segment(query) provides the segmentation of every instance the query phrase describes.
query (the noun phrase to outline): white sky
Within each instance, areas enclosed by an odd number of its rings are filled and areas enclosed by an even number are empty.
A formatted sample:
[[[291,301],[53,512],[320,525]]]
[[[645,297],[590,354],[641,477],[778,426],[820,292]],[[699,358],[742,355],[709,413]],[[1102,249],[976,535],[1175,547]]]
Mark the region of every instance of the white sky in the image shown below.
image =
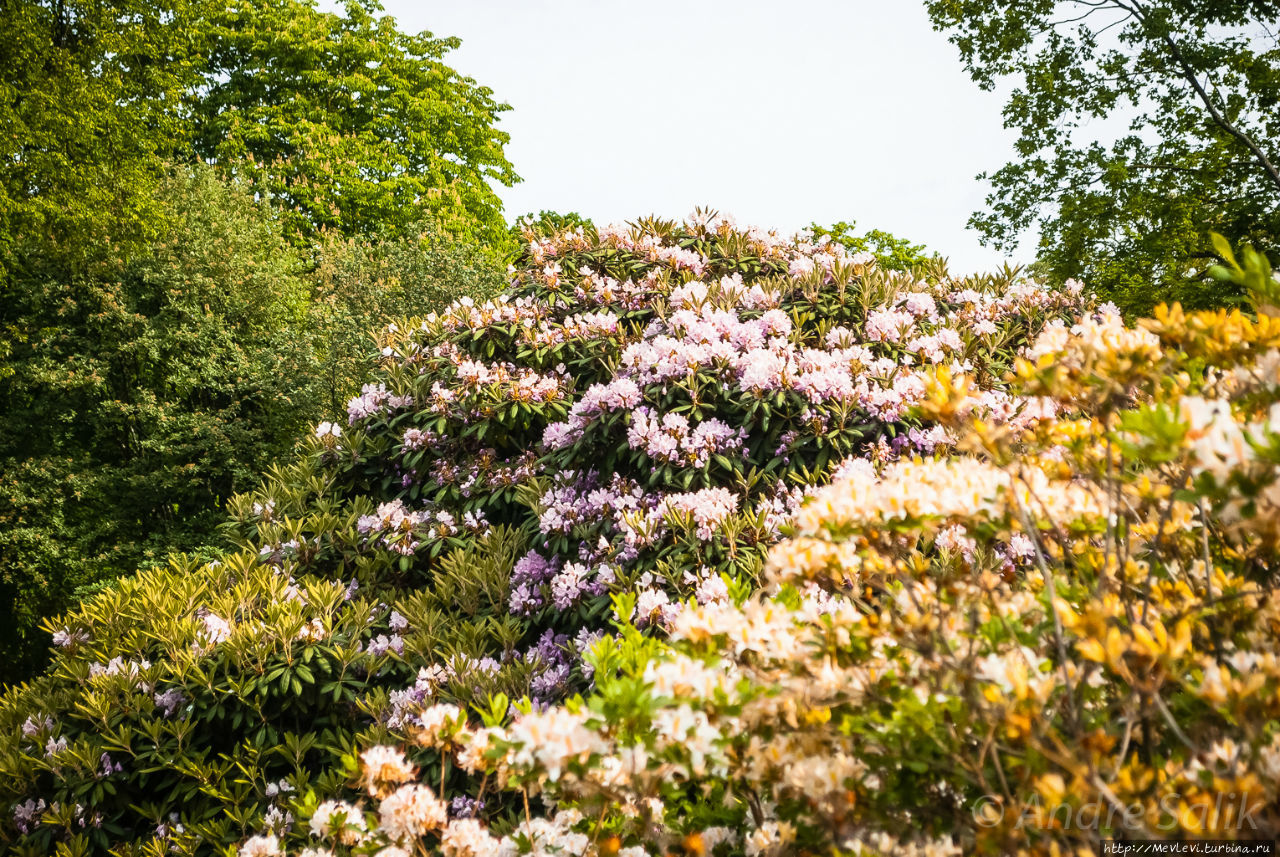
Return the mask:
[[[953,273],[991,268],[1003,257],[980,244],[965,222],[986,196],[986,183],[974,179],[982,170],[995,170],[1012,156],[1012,134],[1001,127],[1002,94],[981,92],[964,74],[955,48],[931,28],[921,0],[652,0],[642,3],[594,0],[382,0],[403,30],[461,37],[464,45],[445,60],[512,106],[499,125],[512,136],[506,154],[524,180],[510,189],[499,188],[509,218],[538,210],[576,211],[602,224],[650,214],[681,218],[697,205],[709,205],[749,223],[791,231],[815,222],[856,221],[860,230],[880,228],[925,245],[951,259]],[[1031,261],[1035,242],[1027,240],[1015,260]]]

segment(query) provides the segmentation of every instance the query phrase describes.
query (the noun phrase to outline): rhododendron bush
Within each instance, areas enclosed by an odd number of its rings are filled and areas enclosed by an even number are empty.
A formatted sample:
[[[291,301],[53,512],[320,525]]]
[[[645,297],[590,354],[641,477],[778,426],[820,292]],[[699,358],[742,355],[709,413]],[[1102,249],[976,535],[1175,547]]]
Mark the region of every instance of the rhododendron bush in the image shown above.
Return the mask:
[[[1017,423],[1031,412],[1000,389],[1002,371],[1047,321],[1080,312],[1080,288],[1052,291],[1012,278],[956,282],[935,271],[932,282],[879,271],[870,255],[850,256],[841,245],[737,228],[723,218],[701,211],[683,225],[655,221],[593,233],[579,229],[531,239],[507,295],[481,306],[464,298],[443,314],[388,329],[381,342],[383,378],[349,403],[346,423],[320,425],[310,459],[234,506],[243,546],[286,571],[352,579],[359,586],[439,590],[439,555],[469,549],[494,527],[514,529],[528,540],[507,576],[485,592],[491,634],[447,658],[416,645],[432,664],[431,681],[470,701],[482,689],[551,702],[586,684],[580,655],[605,630],[613,593],[636,593],[630,621],[660,630],[689,600],[708,604],[755,585],[765,552],[808,492],[843,469],[913,450],[931,452],[952,442],[945,428],[909,415],[938,364],[972,374],[981,390],[974,403],[994,420]],[[374,641],[401,656],[424,623],[409,603]],[[400,695],[384,715],[394,725],[405,716]],[[322,481],[310,495],[288,489],[310,479]],[[333,526],[338,501],[347,526]]]
[[[343,810],[361,818],[356,851],[396,854],[412,846],[456,854],[792,854],[1102,853],[1101,839],[1275,838],[1280,831],[1280,597],[1273,585],[1280,507],[1280,316],[1164,309],[1132,328],[1107,309],[1047,327],[1017,362],[1010,394],[1034,405],[1035,419],[1001,424],[976,406],[971,376],[938,366],[917,409],[958,439],[953,454],[885,456],[817,491],[797,515],[794,536],[771,549],[761,591],[738,599],[690,606],[671,619],[666,640],[643,636],[627,620],[634,595],[616,595],[620,634],[594,648],[595,689],[558,707],[523,707],[509,723],[483,722],[448,705],[432,705],[405,732],[405,746],[428,747],[479,775],[491,791],[516,791],[539,808],[500,825],[407,806],[411,796],[429,795],[429,803],[457,798],[420,781],[395,746],[373,748],[362,766],[369,799]],[[274,834],[249,840],[241,853],[278,853]],[[336,839],[325,832],[309,838],[315,853],[329,853]]]
[[[0,794],[9,806],[2,833],[15,853],[272,853],[281,848],[334,854],[440,848],[451,854],[728,849],[753,853],[858,840],[878,849],[881,833],[916,829],[969,844],[968,796],[999,781],[1010,807],[1034,777],[1066,777],[1072,739],[1098,731],[1097,753],[1153,767],[1167,718],[1144,714],[1159,700],[1181,718],[1188,704],[1151,685],[1135,703],[1108,697],[1109,669],[1070,650],[1094,626],[1105,648],[1139,586],[1148,612],[1188,609],[1154,582],[1185,544],[1206,542],[1224,576],[1252,566],[1225,524],[1199,534],[1202,509],[1132,462],[1151,459],[1134,397],[1228,383],[1249,349],[1164,346],[1165,329],[1136,332],[1086,306],[1079,285],[1052,290],[1013,275],[953,280],[940,268],[893,274],[831,242],[742,228],[702,211],[688,221],[530,235],[505,295],[489,303],[461,299],[440,315],[401,322],[381,333],[379,377],[249,496],[234,498],[226,529],[237,548],[210,565],[184,559],[118,584],[52,625],[57,652],[51,671],[0,703]],[[1045,580],[1041,565],[1061,575],[1054,634],[1047,634]],[[1245,413],[1205,397],[1199,412],[1221,421]],[[1112,383],[1108,347],[1137,343]],[[1261,477],[1235,480],[1229,463],[1219,489],[1234,497]],[[1184,454],[1182,437],[1162,440],[1160,468]],[[1000,672],[1015,652],[1036,658],[1025,675]],[[1253,500],[1237,502],[1231,526],[1258,516]],[[1184,403],[1171,401],[1160,425],[1179,425]],[[1244,610],[1247,600],[1222,598],[1214,616]],[[1077,731],[1060,732],[1058,708]],[[1112,777],[1100,755],[1094,777]]]

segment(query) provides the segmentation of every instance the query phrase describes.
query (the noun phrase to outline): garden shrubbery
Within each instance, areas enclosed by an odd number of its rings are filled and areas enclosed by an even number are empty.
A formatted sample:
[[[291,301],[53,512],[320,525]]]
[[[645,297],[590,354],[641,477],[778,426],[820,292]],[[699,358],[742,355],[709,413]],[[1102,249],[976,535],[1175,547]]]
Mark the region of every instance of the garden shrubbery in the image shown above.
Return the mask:
[[[301,838],[317,801],[359,798],[357,752],[421,737],[422,712],[438,702],[455,704],[497,727],[522,708],[555,705],[619,670],[611,661],[602,672],[590,653],[625,629],[623,646],[653,646],[694,611],[742,603],[765,577],[765,558],[806,497],[835,478],[865,479],[894,460],[946,450],[957,436],[936,418],[917,416],[940,367],[971,380],[980,411],[1011,432],[1029,419],[1002,379],[1049,324],[1083,312],[1080,289],[1047,290],[1011,277],[951,280],[936,263],[910,274],[880,270],[871,254],[852,255],[838,242],[743,229],[709,211],[682,224],[654,221],[597,231],[588,224],[529,238],[505,294],[491,302],[462,298],[446,310],[392,325],[381,335],[381,368],[347,405],[346,420],[320,423],[295,462],[272,468],[259,491],[232,499],[226,533],[239,548],[211,563],[187,558],[120,582],[53,624],[57,654],[47,674],[7,694],[1,707],[0,784],[12,813],[3,823],[15,853],[216,851],[268,826]],[[411,754],[435,788],[448,791],[451,813],[505,832],[526,813],[525,796],[421,746]],[[531,794],[529,813],[545,805]]]
[[[47,662],[39,623],[125,571],[162,563],[175,550],[217,555],[214,531],[227,497],[254,486],[267,463],[287,456],[299,435],[345,398],[370,365],[368,331],[395,314],[424,314],[464,294],[488,297],[500,287],[509,237],[495,187],[520,181],[504,154],[507,134],[496,126],[507,108],[485,87],[445,64],[458,39],[404,31],[376,0],[352,0],[321,10],[310,0],[269,0],[265,2],[17,0],[0,8],[0,90],[13,95],[0,99],[0,452],[0,609],[9,619],[0,630],[0,685],[31,677]]]
[[[254,487],[269,464],[289,456],[298,436],[362,386],[376,348],[369,331],[389,318],[443,308],[459,293],[486,297],[502,287],[502,267],[489,252],[446,236],[426,220],[408,235],[367,238],[328,237],[303,250],[289,241],[280,218],[241,184],[223,182],[210,169],[179,170],[159,186],[164,229],[141,247],[114,244],[74,263],[64,249],[30,241],[8,272],[11,288],[0,310],[0,326],[15,331],[0,358],[0,406],[7,418],[0,440],[0,600],[10,619],[0,631],[0,682],[28,678],[43,664],[48,636],[37,629],[42,618],[66,610],[85,591],[141,566],[162,565],[173,551],[219,553],[217,528],[229,497]]]
[[[57,653],[48,674],[7,694],[0,706],[0,787],[11,810],[3,827],[13,853],[447,854],[913,854],[1098,852],[1102,838],[1275,837],[1280,776],[1278,612],[1273,584],[1280,466],[1280,288],[1261,255],[1220,274],[1252,292],[1258,313],[1160,311],[1132,327],[1110,306],[1090,306],[1075,283],[1054,291],[1012,278],[953,281],[938,269],[893,274],[831,242],[780,238],[702,211],[686,222],[532,233],[505,295],[393,324],[381,335],[381,366],[338,423],[321,421],[293,463],[273,470],[258,491],[233,499],[226,532],[239,548],[213,563],[187,558],[121,581],[52,625]]]
[[[1273,313],[1280,285],[1261,256],[1250,254],[1245,265],[1224,273],[1252,292],[1261,315],[1164,308],[1132,328],[1109,306],[1045,326],[1015,362],[1003,420],[969,372],[936,364],[915,410],[957,440],[949,453],[863,456],[798,511],[794,535],[771,550],[760,592],[688,605],[670,620],[667,640],[643,636],[627,619],[633,596],[616,595],[618,635],[592,649],[595,688],[556,707],[521,706],[509,724],[439,703],[426,708],[406,732],[414,753],[475,772],[491,793],[512,792],[536,807],[500,824],[445,811],[459,799],[452,785],[421,772],[394,745],[371,748],[360,759],[364,801],[316,806],[306,829],[287,837],[268,831],[245,841],[240,854],[280,854],[281,843],[310,841],[311,852],[403,854],[420,847],[448,854],[911,854],[1102,853],[1102,839],[1252,839],[1272,843],[1280,827],[1276,793],[1280,779],[1280,604],[1273,584],[1280,504],[1280,321]]]

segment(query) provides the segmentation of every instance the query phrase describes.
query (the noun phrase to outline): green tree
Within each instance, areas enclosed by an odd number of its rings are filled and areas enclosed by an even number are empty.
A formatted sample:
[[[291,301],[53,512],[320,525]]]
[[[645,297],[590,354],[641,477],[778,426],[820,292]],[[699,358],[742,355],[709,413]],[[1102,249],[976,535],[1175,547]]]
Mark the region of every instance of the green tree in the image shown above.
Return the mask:
[[[171,162],[215,161],[226,176],[242,178],[289,215],[289,230],[307,234],[329,226],[349,235],[407,228],[429,212],[447,233],[502,242],[506,228],[492,183],[511,184],[519,179],[502,152],[509,136],[495,127],[500,114],[509,108],[493,99],[491,91],[443,64],[442,57],[460,44],[457,39],[403,33],[375,0],[350,0],[340,14],[319,12],[311,0],[218,3],[211,0],[170,0],[153,5],[129,0],[94,3],[77,0],[0,0],[0,261],[16,235],[53,237],[69,255],[96,241],[144,240],[159,223],[154,190]]]
[[[0,595],[8,621],[0,633],[0,680],[21,676],[42,659],[48,637],[34,629],[42,616],[65,607],[76,589],[162,559],[169,551],[207,546],[225,498],[254,484],[264,467],[287,450],[317,410],[318,383],[306,337],[309,291],[302,260],[286,241],[278,218],[239,188],[227,186],[205,168],[160,184],[158,201],[165,213],[163,235],[126,255],[99,254],[86,265],[42,244],[13,252],[11,300],[0,306],[0,321],[27,329],[5,360],[10,374],[0,381],[0,411],[6,415],[0,437]]]
[[[165,160],[182,149],[186,138],[183,102],[199,79],[191,39],[172,22],[191,17],[190,4],[181,0],[154,3],[125,0],[115,2],[0,0],[0,262],[17,235],[46,237],[58,243],[65,254],[75,255],[87,237],[124,239],[154,223],[154,188]]]
[[[938,259],[935,254],[929,254],[925,247],[897,237],[886,231],[873,229],[862,235],[856,234],[856,223],[842,221],[827,227],[814,223],[809,227],[816,238],[826,237],[842,245],[852,253],[869,252],[874,254],[879,265],[884,269],[898,271],[908,271]]]
[[[949,33],[974,81],[987,90],[1010,78],[1017,83],[1004,109],[1005,126],[1017,130],[1016,159],[989,175],[993,189],[986,209],[970,220],[986,241],[1007,250],[1033,225],[1040,227],[1040,261],[1053,276],[1083,278],[1133,312],[1143,312],[1160,299],[1204,306],[1234,296],[1206,274],[1217,258],[1208,237],[1210,230],[1239,238],[1274,256],[1280,239],[1280,43],[1276,37],[1280,3],[1270,0],[926,0],[935,27]]]
[[[290,212],[293,227],[306,231],[329,227],[349,235],[407,228],[428,212],[450,233],[501,241],[506,230],[492,182],[510,185],[519,179],[502,152],[509,136],[494,127],[500,113],[510,108],[493,100],[491,91],[443,64],[442,57],[460,44],[459,39],[403,34],[375,0],[348,0],[344,15],[319,12],[309,0],[239,0],[214,6],[204,37],[211,56],[195,108],[195,153],[252,182],[256,190]]]

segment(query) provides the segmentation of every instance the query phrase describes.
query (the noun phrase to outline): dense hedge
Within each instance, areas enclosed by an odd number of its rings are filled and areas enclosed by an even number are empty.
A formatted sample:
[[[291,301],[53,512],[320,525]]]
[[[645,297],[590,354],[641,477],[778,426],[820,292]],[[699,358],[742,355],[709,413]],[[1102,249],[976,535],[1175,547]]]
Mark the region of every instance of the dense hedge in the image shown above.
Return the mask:
[[[589,225],[529,239],[504,296],[490,303],[461,299],[444,312],[391,326],[381,337],[382,366],[339,423],[321,422],[294,462],[273,469],[258,492],[233,498],[226,532],[240,549],[213,564],[177,557],[170,568],[124,580],[53,624],[58,651],[47,675],[7,693],[0,707],[0,793],[13,809],[3,828],[15,854],[45,854],[57,848],[103,853],[210,852],[268,824],[281,831],[322,797],[354,797],[355,751],[415,734],[423,707],[438,699],[467,705],[496,725],[522,696],[542,706],[589,687],[594,673],[582,655],[620,619],[655,635],[677,622],[688,605],[742,600],[759,584],[764,558],[805,495],[840,473],[858,475],[864,464],[944,448],[953,440],[944,428],[912,416],[938,366],[969,374],[985,411],[1009,419],[1017,403],[999,388],[1017,353],[1051,321],[1081,311],[1080,290],[1047,291],[1011,276],[954,281],[936,264],[911,274],[882,272],[870,254],[851,255],[836,241],[781,238],[702,211],[683,224],[652,221],[597,232]],[[459,790],[454,815],[474,813],[501,829],[526,812],[519,794],[490,792],[476,810],[476,780],[425,748],[414,753],[429,780]]]

